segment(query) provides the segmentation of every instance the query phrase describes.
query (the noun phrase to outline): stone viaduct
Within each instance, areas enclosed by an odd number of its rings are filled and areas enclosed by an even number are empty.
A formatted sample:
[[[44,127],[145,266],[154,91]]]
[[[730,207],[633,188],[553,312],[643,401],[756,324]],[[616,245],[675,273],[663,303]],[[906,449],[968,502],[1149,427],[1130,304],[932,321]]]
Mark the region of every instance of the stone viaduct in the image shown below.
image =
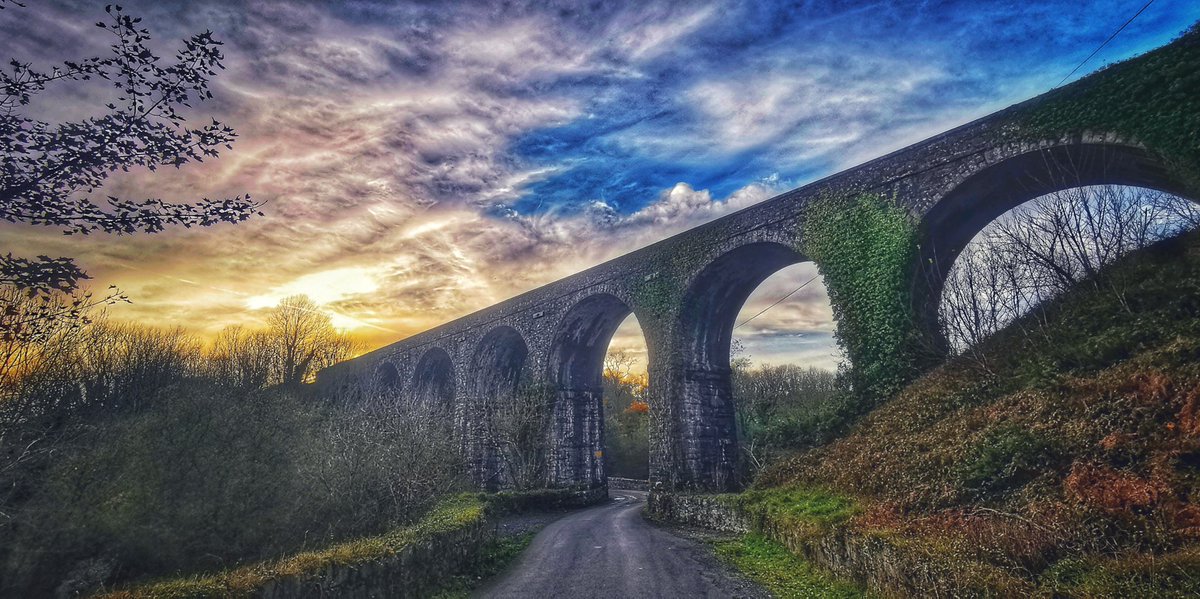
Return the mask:
[[[937,286],[958,252],[981,228],[1006,211],[1040,195],[1066,188],[1097,184],[1136,185],[1196,198],[1196,187],[1171,156],[1127,128],[1107,128],[1083,121],[1054,129],[1038,116],[1055,107],[1112,101],[1154,103],[1157,96],[1114,98],[1106,77],[1155,76],[1154,54],[1172,50],[1194,61],[1198,45],[1194,31],[1173,44],[1074,83],[786,193],[323,371],[319,380],[381,384],[405,399],[440,402],[453,410],[460,431],[471,431],[485,401],[506,401],[520,383],[536,383],[553,393],[548,482],[552,486],[604,485],[601,384],[603,361],[612,334],[627,315],[635,314],[645,334],[649,355],[652,480],[670,489],[719,491],[738,488],[737,440],[730,382],[730,342],[736,314],[755,287],[778,269],[808,260],[802,253],[806,208],[816,197],[876,192],[903,207],[920,230],[920,266],[931,274],[928,292],[914,294],[918,316],[932,324],[940,291]],[[485,486],[503,486],[494,458],[483,445],[465,441],[477,482]],[[1191,98],[1200,97],[1195,76],[1189,83]],[[1148,105],[1143,112],[1149,115],[1172,112]],[[1196,110],[1195,100],[1187,100],[1182,110]]]

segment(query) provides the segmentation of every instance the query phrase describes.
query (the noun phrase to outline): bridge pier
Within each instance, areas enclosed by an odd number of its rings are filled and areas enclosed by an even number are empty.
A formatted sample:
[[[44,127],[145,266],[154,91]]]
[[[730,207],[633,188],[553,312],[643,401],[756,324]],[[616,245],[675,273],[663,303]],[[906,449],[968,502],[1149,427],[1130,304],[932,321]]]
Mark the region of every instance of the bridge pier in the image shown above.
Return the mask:
[[[660,370],[651,369],[651,480],[673,490],[707,492],[728,492],[740,490],[743,482],[738,453],[738,447],[729,368],[698,369],[676,364]]]
[[[558,389],[553,412],[550,435],[550,485],[559,487],[584,486],[591,488],[600,486],[605,482],[603,425],[603,388],[569,389]]]

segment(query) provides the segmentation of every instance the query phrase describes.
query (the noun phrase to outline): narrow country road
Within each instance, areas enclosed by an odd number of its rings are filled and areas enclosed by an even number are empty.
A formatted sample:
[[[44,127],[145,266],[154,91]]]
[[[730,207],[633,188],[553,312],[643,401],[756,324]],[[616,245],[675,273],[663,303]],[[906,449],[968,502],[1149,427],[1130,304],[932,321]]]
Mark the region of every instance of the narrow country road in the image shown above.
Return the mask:
[[[489,598],[626,598],[768,597],[758,586],[735,575],[712,554],[712,550],[701,542],[680,537],[645,521],[642,514],[646,493],[633,491],[611,491],[611,502],[570,514],[546,526],[512,567],[473,596]]]

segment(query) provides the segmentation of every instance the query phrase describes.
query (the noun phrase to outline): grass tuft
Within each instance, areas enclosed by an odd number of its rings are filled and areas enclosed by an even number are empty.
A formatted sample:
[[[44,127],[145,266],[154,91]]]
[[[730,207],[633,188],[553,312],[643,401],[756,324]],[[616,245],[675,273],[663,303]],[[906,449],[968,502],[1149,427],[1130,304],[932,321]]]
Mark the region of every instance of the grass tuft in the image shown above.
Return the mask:
[[[778,521],[827,527],[846,522],[860,510],[855,501],[847,497],[820,488],[784,487],[785,488],[755,489],[730,497],[738,507],[756,517]]]
[[[721,541],[714,543],[719,557],[765,587],[773,596],[783,598],[857,598],[866,596],[863,591],[848,583],[836,580],[788,551],[783,545],[759,535],[751,534],[732,541]]]

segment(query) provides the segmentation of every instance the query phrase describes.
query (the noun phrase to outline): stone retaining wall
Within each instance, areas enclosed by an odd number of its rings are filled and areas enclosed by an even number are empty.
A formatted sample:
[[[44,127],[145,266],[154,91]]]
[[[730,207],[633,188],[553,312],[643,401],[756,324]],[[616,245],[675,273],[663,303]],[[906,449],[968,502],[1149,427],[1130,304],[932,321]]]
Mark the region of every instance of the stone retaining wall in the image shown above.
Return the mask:
[[[615,477],[607,477],[608,487],[611,490],[622,490],[645,491],[649,491],[649,481],[645,479],[635,479]]]
[[[736,533],[756,532],[784,545],[792,552],[839,578],[851,581],[875,593],[889,597],[1027,597],[1034,591],[1027,581],[1015,578],[990,565],[974,562],[967,564],[948,561],[913,543],[906,543],[878,534],[855,530],[845,525],[834,526],[822,531],[813,528],[790,525],[760,513],[750,514],[739,508],[732,501],[733,495],[695,495],[652,492],[649,499],[647,513],[653,519]]]
[[[313,572],[270,580],[253,595],[266,599],[318,598],[330,597],[359,598],[399,597],[427,597],[451,576],[467,569],[478,557],[480,548],[496,537],[493,519],[484,517],[453,531],[433,535],[429,538],[410,545],[388,558],[358,563],[329,565]]]
[[[665,521],[702,527],[714,530],[743,534],[751,531],[750,520],[720,495],[699,495],[677,494],[655,491],[649,495],[647,513],[653,518]]]

